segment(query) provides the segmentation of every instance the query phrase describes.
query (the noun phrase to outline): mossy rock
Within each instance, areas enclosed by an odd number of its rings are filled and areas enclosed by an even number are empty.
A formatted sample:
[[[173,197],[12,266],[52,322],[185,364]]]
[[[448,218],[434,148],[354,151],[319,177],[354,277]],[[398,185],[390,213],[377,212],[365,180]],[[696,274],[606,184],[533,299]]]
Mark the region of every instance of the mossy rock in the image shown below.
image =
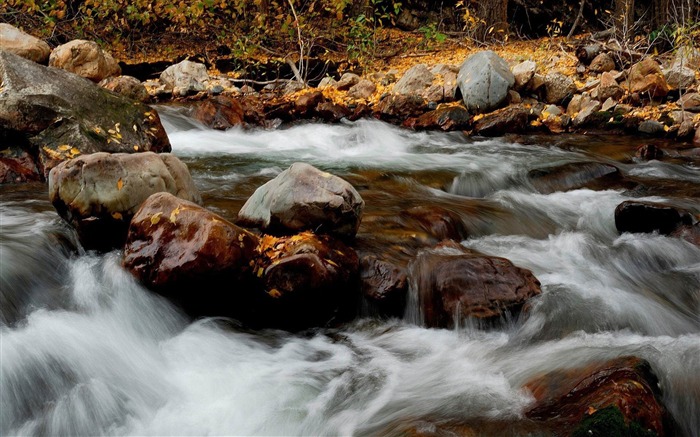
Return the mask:
[[[589,437],[594,436],[617,437],[654,437],[658,435],[652,431],[643,428],[639,423],[635,422],[625,423],[624,417],[621,411],[615,406],[608,406],[591,414],[583,419],[578,427],[572,432],[572,437]]]

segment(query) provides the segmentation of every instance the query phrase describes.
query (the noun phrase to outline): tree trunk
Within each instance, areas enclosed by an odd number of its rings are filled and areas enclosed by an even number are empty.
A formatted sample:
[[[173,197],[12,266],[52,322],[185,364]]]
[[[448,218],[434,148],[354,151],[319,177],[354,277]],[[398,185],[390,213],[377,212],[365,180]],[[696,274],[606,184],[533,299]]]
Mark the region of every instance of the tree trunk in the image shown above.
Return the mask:
[[[482,1],[473,6],[477,12],[479,19],[482,21],[478,35],[483,35],[483,40],[497,39],[502,40],[507,36],[508,28],[508,19],[507,15],[508,7],[508,0],[489,0],[487,1]]]
[[[635,23],[635,0],[615,0],[614,21],[617,36],[622,39],[631,39]],[[656,1],[666,1],[664,0],[653,0]]]
[[[652,0],[651,5],[651,19],[652,29],[661,29],[664,25],[671,24],[669,21],[669,12],[670,0]]]

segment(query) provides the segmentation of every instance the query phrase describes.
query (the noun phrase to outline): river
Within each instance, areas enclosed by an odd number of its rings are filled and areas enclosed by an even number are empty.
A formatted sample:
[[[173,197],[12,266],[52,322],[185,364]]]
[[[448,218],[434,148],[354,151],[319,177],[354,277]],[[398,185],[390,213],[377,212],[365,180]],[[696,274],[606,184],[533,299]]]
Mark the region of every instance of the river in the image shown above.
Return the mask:
[[[618,234],[612,212],[621,201],[632,199],[670,202],[700,213],[700,159],[681,156],[661,161],[633,160],[640,139],[610,136],[511,136],[499,138],[471,138],[460,133],[412,132],[369,119],[335,125],[304,124],[283,129],[210,131],[172,108],[159,109],[176,154],[187,164],[208,208],[231,220],[253,190],[297,161],[304,161],[345,178],[356,186],[366,202],[365,218],[358,237],[371,240],[381,230],[382,220],[414,205],[442,205],[460,213],[470,235],[461,244],[530,269],[542,283],[543,294],[536,298],[527,318],[487,331],[466,325],[454,330],[426,329],[413,317],[378,319],[361,313],[355,321],[339,328],[293,334],[279,331],[251,332],[226,319],[190,320],[168,301],[143,289],[120,266],[120,251],[99,255],[77,249],[76,237],[52,209],[45,185],[0,186],[0,435],[237,435],[246,436],[379,435],[402,421],[432,416],[470,424],[486,420],[517,420],[534,400],[522,385],[542,372],[630,354],[649,360],[659,379],[665,405],[677,421],[681,435],[700,436],[700,248],[680,239],[653,234]],[[537,190],[528,174],[531,170],[574,162],[613,164],[621,170],[623,180],[589,188]]]

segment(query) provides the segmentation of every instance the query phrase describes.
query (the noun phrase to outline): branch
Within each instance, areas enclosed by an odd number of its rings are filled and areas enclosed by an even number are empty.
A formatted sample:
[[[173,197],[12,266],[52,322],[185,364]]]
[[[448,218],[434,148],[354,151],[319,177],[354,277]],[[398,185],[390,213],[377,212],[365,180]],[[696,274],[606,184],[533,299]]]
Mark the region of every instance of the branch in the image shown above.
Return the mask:
[[[583,15],[584,8],[586,0],[581,0],[579,10],[575,20],[567,36],[567,38],[571,38]]]

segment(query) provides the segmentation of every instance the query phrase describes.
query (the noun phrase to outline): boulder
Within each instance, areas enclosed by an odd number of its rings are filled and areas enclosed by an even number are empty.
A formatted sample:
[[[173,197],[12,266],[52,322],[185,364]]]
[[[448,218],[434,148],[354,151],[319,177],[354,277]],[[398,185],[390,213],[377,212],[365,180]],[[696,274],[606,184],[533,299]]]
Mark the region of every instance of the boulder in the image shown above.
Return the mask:
[[[298,96],[294,102],[295,112],[300,115],[305,116],[309,114],[314,113],[318,105],[326,101],[325,97],[321,91],[311,91]]]
[[[635,155],[638,159],[646,161],[651,160],[658,160],[664,157],[665,153],[662,149],[657,146],[653,144],[646,144],[637,148]]]
[[[51,53],[49,60],[49,66],[63,69],[95,82],[99,82],[108,77],[121,75],[121,69],[118,64],[109,53],[105,52],[98,44],[92,41],[80,40],[73,40],[55,48]]]
[[[225,130],[235,126],[240,126],[244,124],[245,115],[243,106],[239,100],[228,96],[220,95],[202,101],[197,104],[194,110],[193,117],[201,122],[208,127],[219,130]]]
[[[401,221],[410,228],[417,228],[424,231],[438,241],[447,240],[461,241],[468,237],[468,233],[466,228],[458,213],[439,206],[432,205],[430,206],[419,206],[413,207],[401,212]]]
[[[638,129],[639,132],[645,134],[655,136],[663,136],[666,132],[666,128],[664,124],[656,120],[644,120],[639,124]]]
[[[634,357],[621,357],[604,362],[593,363],[581,368],[552,371],[532,379],[524,385],[535,397],[535,405],[524,413],[527,418],[534,421],[547,423],[556,435],[569,435],[579,437],[592,435],[597,436],[653,436],[673,435],[670,416],[661,402],[661,394],[657,378],[647,361]]]
[[[371,81],[367,79],[362,79],[356,84],[351,87],[348,91],[348,96],[354,99],[366,99],[372,96],[375,92],[377,88],[375,84]]]
[[[572,121],[572,124],[576,127],[583,127],[589,123],[596,112],[597,113],[601,108],[601,102],[594,100],[590,100],[582,105],[579,112],[575,116]]]
[[[335,88],[340,91],[347,91],[353,86],[360,82],[361,78],[357,74],[351,73],[344,73],[341,77],[339,81],[334,84]]]
[[[106,78],[99,82],[99,86],[126,97],[135,100],[142,102],[146,102],[150,100],[150,96],[145,86],[137,79],[131,76],[125,76],[115,76]]]
[[[330,101],[325,101],[320,103],[316,107],[316,113],[318,117],[327,122],[336,123],[344,118],[349,117],[352,113],[347,107],[334,103]]]
[[[145,151],[170,152],[170,143],[156,111],[147,106],[111,92],[64,70],[45,67],[5,51],[0,51],[0,80],[3,85],[0,101],[0,137],[7,135],[18,139],[23,148],[35,161],[45,178],[51,169],[61,161],[81,155],[103,151],[113,153],[121,152],[130,153]]]
[[[668,85],[659,65],[652,58],[645,58],[645,59],[633,65],[630,69],[628,81],[631,93],[639,93],[648,94],[650,98],[657,99],[665,97],[669,91]]]
[[[534,76],[537,68],[537,64],[534,61],[528,60],[515,65],[512,69],[512,73],[514,77],[514,85],[517,90],[521,90],[525,89],[530,81]]]
[[[567,191],[586,187],[603,188],[607,188],[608,182],[618,180],[622,177],[619,169],[613,165],[594,162],[576,162],[556,166],[533,169],[528,173],[528,177],[533,187],[539,192],[544,194],[548,194],[559,191]]]
[[[34,158],[25,151],[18,147],[8,147],[3,149],[2,154],[0,154],[0,184],[19,183],[38,181],[43,181],[43,175],[40,173]]]
[[[324,172],[306,163],[295,163],[275,178],[258,188],[242,207],[238,215],[238,223],[247,226],[258,227],[267,232],[288,234],[306,230],[313,230],[318,233],[335,235],[344,238],[353,238],[359,227],[364,206],[364,202],[358,192],[346,181],[329,173]]]
[[[106,251],[121,247],[125,242],[130,220],[145,200],[154,193],[165,192],[189,201],[201,202],[200,196],[185,165],[174,155],[148,152],[136,154],[111,154],[102,152],[83,156],[63,162],[51,170],[49,177],[49,198],[60,216],[76,229],[80,240],[85,248]]]
[[[692,69],[684,66],[676,65],[664,72],[664,76],[668,85],[674,89],[685,90],[692,86],[695,82],[695,71]]]
[[[474,131],[480,135],[487,136],[500,136],[506,133],[522,133],[528,131],[531,118],[536,118],[525,105],[512,105],[495,111],[486,115],[474,123]]]
[[[693,112],[700,112],[700,93],[687,93],[682,96],[678,99],[677,103],[682,109]]]
[[[577,89],[576,85],[572,78],[566,75],[559,73],[553,73],[545,75],[544,79],[545,99],[546,103],[562,105],[576,93]]]
[[[50,46],[42,40],[26,33],[7,23],[0,23],[0,50],[4,50],[29,60],[42,64],[47,64],[51,50]]]
[[[165,192],[160,192],[152,195],[142,204],[131,221],[122,259],[123,266],[146,287],[167,297],[181,306],[193,317],[207,315],[232,316],[242,311],[252,292],[252,265],[259,241],[256,236],[198,205]]]
[[[609,54],[605,53],[600,53],[592,60],[590,66],[589,64],[589,69],[591,72],[598,73],[608,72],[614,70],[616,66],[613,58]]]
[[[462,64],[457,79],[456,99],[462,98],[467,109],[471,112],[480,113],[493,111],[505,103],[507,98],[509,89],[514,85],[515,79],[506,61],[492,51],[483,51],[472,55]]]
[[[425,64],[418,64],[408,69],[405,73],[393,87],[392,91],[394,94],[411,95],[419,95],[423,96],[428,89],[432,85],[434,78],[433,73],[429,70]]]
[[[390,122],[402,122],[407,119],[413,117],[417,117],[424,114],[426,103],[422,96],[414,95],[410,95],[392,94],[382,98],[377,106],[378,115],[381,119]]]
[[[205,64],[194,62],[188,60],[184,60],[179,63],[168,67],[160,74],[160,80],[165,84],[167,88],[172,90],[173,94],[177,96],[185,96],[206,90],[206,82],[210,80]]]
[[[396,317],[401,317],[404,313],[408,288],[408,281],[406,269],[388,261],[380,259],[374,255],[365,255],[360,260],[360,283],[362,293],[366,300],[377,309],[377,313],[383,316]]]
[[[619,85],[613,74],[608,72],[604,72],[601,76],[599,85],[597,89],[598,95],[598,100],[603,102],[609,98],[611,98],[614,100],[619,100],[623,96],[624,92],[623,88]]]
[[[419,306],[423,318],[422,322],[429,327],[453,328],[464,319],[474,319],[488,324],[516,316],[529,299],[541,293],[539,282],[530,271],[516,266],[504,258],[489,256],[469,250],[454,242],[448,241],[440,244],[435,248],[421,251],[409,268],[412,283],[417,287]]]
[[[684,226],[688,226],[693,224],[693,217],[689,212],[667,204],[638,201],[624,201],[615,208],[615,223],[617,230],[621,233],[625,232],[636,233],[646,233],[657,232],[664,235],[669,235],[678,228]]]
[[[355,315],[359,266],[358,258],[353,249],[328,235],[318,235],[308,231],[296,235],[279,238],[267,235],[262,237],[256,251],[256,259],[252,270],[261,286],[251,309],[258,314],[253,317],[245,316],[246,322],[253,326],[296,330],[327,325],[335,321],[345,321]]]
[[[403,125],[417,130],[434,130],[439,129],[444,131],[463,130],[468,127],[471,117],[467,110],[461,106],[451,106],[447,107],[442,107],[424,114],[416,118],[411,118],[406,120]]]

